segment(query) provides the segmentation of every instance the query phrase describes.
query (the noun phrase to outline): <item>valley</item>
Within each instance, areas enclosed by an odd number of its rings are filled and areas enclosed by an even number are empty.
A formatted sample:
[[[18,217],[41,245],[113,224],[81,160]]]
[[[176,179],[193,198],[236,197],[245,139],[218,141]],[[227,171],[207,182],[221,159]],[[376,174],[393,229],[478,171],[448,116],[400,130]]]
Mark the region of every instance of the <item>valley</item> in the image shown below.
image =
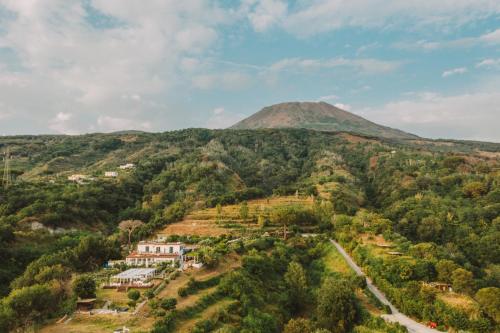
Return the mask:
[[[497,327],[495,302],[486,296],[498,292],[498,268],[499,158],[500,146],[490,143],[423,141],[375,138],[352,133],[320,132],[303,129],[221,130],[212,131],[200,129],[175,132],[95,135],[71,137],[2,137],[0,143],[11,148],[14,183],[0,189],[3,256],[11,269],[0,272],[4,297],[0,311],[0,324],[4,328],[28,328],[43,332],[110,332],[124,326],[134,332],[293,332],[294,326],[311,333],[320,328],[333,332],[404,332],[406,328],[384,321],[398,316],[375,297],[366,282],[356,274],[329,240],[335,238],[400,313],[428,328],[422,330],[489,332]],[[181,263],[157,265],[152,287],[138,288],[139,294],[103,288],[112,277],[133,267],[123,261],[144,240],[186,244],[186,269],[176,272]],[[76,280],[94,281],[96,288],[93,314],[76,312]],[[138,221],[128,238],[128,231],[118,227],[122,221]],[[38,300],[29,308],[18,307],[22,299]],[[344,311],[341,318],[330,315],[337,305]],[[70,175],[84,175],[83,181],[68,180]],[[24,321],[13,320],[12,314],[23,315]],[[129,170],[119,167],[130,163]],[[109,269],[108,263],[118,263]]]

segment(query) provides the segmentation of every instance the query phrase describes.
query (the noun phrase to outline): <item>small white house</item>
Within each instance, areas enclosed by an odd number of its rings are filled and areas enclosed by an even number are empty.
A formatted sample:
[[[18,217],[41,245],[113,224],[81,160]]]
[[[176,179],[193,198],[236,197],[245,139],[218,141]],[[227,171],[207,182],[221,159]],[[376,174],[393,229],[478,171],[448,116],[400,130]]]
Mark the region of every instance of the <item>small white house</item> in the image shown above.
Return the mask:
[[[106,177],[114,178],[118,176],[118,173],[115,171],[106,171],[104,174],[105,178]]]
[[[126,163],[128,164],[121,165],[120,164],[119,169],[126,170],[133,169],[135,168],[135,164],[131,163]]]
[[[185,248],[185,244],[180,242],[170,242],[148,241],[140,241],[137,247],[137,250],[130,253],[126,258],[127,265],[134,266],[143,266],[148,267],[153,266],[162,262],[168,262],[172,263],[179,262],[182,264]]]
[[[80,182],[88,179],[89,177],[87,175],[79,174],[75,174],[68,176],[68,178],[67,178],[69,181]]]

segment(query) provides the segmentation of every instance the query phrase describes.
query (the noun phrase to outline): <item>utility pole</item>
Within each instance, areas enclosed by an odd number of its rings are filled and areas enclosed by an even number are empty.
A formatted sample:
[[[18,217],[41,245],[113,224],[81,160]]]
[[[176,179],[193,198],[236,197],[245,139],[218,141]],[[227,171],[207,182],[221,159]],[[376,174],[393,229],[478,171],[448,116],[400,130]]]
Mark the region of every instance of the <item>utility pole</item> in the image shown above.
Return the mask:
[[[4,154],[4,161],[5,161],[4,165],[3,180],[2,182],[4,187],[7,188],[11,185],[12,181],[10,167],[10,152],[8,146]]]

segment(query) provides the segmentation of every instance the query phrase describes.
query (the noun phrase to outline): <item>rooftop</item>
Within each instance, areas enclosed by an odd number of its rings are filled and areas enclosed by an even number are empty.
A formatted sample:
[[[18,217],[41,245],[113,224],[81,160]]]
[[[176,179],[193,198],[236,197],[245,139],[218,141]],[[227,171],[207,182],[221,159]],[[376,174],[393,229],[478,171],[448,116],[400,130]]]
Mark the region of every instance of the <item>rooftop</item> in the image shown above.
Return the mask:
[[[142,253],[132,252],[126,257],[129,258],[176,258],[180,256],[180,254],[178,253]]]
[[[140,241],[139,244],[147,244],[164,245],[184,245],[184,243],[180,242],[167,242],[155,240],[150,240],[146,241]]]
[[[122,272],[114,276],[114,278],[128,279],[133,278],[141,277],[147,275],[152,274],[156,271],[155,270],[154,268],[134,268]]]

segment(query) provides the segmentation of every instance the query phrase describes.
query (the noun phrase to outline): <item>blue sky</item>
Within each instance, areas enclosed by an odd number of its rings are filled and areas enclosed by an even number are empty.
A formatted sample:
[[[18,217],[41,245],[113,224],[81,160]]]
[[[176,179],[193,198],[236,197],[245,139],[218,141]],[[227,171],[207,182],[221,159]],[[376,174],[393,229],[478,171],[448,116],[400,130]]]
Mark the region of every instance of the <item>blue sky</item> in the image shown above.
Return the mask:
[[[160,131],[191,127],[224,128],[268,105],[288,101],[326,101],[376,122],[408,131],[425,137],[474,139],[500,142],[500,2],[492,0],[407,0],[403,1],[361,0],[332,0],[290,1],[268,0],[217,1],[57,0],[0,0],[0,134],[55,133],[73,134],[134,129]]]

